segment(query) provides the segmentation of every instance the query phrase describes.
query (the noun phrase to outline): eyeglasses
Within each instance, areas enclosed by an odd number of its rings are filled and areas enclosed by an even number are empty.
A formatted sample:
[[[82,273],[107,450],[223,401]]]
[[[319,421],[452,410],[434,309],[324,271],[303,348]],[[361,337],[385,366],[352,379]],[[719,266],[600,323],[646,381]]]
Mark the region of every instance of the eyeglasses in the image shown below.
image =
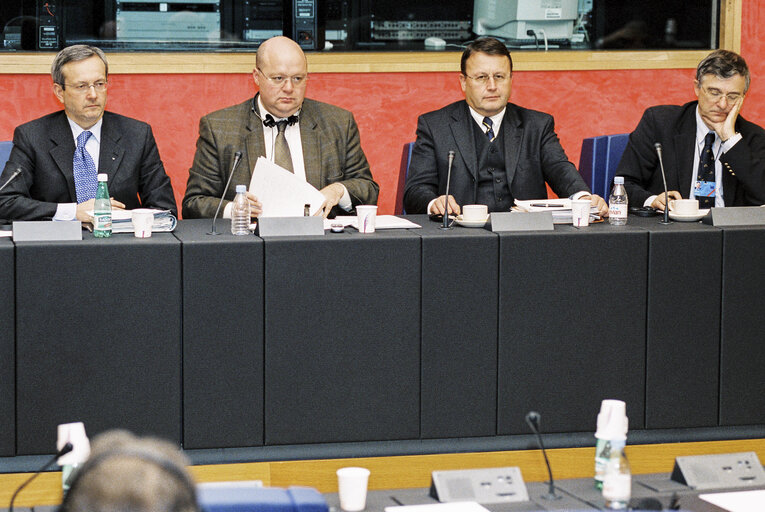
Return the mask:
[[[304,83],[308,79],[307,75],[284,76],[282,75],[268,76],[264,74],[260,68],[256,68],[259,73],[271,83],[276,86],[283,86],[287,80],[291,81],[292,85],[296,87]]]
[[[723,94],[722,91],[713,88],[709,89],[702,87],[702,89],[709,98],[716,102],[720,100],[724,96],[728,103],[734,103],[742,97],[742,93],[733,93]]]
[[[107,87],[107,81],[97,81],[93,83],[87,83],[83,82],[76,84],[63,84],[68,87],[78,94],[85,94],[91,89],[89,88],[94,88],[96,92],[100,93],[106,91]]]
[[[470,76],[464,73],[464,76],[482,85],[486,85],[491,77],[496,84],[500,84],[507,80],[511,76],[500,73],[496,73],[492,75],[482,74],[474,76]]]

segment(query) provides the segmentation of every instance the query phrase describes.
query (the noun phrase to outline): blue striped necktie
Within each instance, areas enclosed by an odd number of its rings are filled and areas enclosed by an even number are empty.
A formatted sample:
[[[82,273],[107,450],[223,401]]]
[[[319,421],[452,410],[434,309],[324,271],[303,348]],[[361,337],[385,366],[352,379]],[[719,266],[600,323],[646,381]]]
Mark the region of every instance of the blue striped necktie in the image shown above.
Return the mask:
[[[84,131],[77,137],[77,146],[74,153],[73,162],[73,170],[76,194],[78,204],[86,201],[95,198],[97,187],[97,170],[94,162],[91,156],[85,148],[86,143],[92,134],[90,131]]]

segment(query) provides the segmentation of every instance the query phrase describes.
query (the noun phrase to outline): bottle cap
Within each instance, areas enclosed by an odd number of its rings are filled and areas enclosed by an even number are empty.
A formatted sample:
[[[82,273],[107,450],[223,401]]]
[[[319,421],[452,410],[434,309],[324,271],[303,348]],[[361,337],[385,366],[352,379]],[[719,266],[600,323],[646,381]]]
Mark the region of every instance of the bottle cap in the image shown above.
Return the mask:
[[[97,181],[100,182],[107,182],[108,180],[108,175],[105,173],[99,173],[97,176]]]
[[[245,185],[236,185],[235,189],[236,193],[245,193],[246,191],[247,190]]]
[[[58,425],[57,434],[57,450],[61,450],[68,441],[74,446],[72,451],[61,456],[57,461],[60,466],[80,464],[85,462],[88,458],[90,454],[90,445],[89,440],[86,434],[83,422],[77,422],[73,423],[63,424]]]
[[[595,438],[606,440],[626,440],[628,429],[628,419],[626,415],[626,405],[624,401],[607,399],[602,401],[600,412],[597,418],[597,430],[595,434]]]
[[[614,184],[619,184],[623,185],[624,183],[624,177],[622,176],[615,176],[614,179]]]

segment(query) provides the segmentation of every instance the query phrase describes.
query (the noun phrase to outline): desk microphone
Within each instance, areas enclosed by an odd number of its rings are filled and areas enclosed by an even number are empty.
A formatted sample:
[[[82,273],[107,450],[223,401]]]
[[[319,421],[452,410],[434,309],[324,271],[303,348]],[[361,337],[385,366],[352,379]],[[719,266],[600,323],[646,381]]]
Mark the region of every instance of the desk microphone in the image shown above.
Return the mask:
[[[448,203],[450,184],[450,179],[455,152],[453,149],[448,152],[448,165],[447,180],[445,196],[445,201],[443,219],[443,224],[440,229],[451,229],[451,226],[449,224],[449,217],[448,213],[449,201]]]
[[[21,168],[17,167],[16,169],[10,177],[1,185],[0,186],[0,191],[1,191],[9,184],[20,175],[22,174],[22,172]]]
[[[543,444],[539,424],[542,416],[537,412],[530,410],[525,417],[526,422],[534,433],[535,433],[546,464],[549,477],[549,486],[548,493],[541,496],[543,499],[550,500],[557,500],[561,499],[561,496],[556,494],[553,477],[549,461]]]
[[[67,442],[49,461],[23,483],[15,491],[10,501],[8,512],[13,512],[15,499],[20,492],[22,490],[33,480],[57,461],[62,456],[72,451],[73,450],[73,446],[71,442]]]
[[[225,196],[232,180],[233,175],[241,159],[242,153],[241,151],[237,151],[234,156],[234,160],[232,166],[230,175],[228,180],[225,186],[222,194],[212,222],[212,227],[211,231],[206,234],[208,235],[218,235],[222,233],[216,231],[215,222],[219,213]]]
[[[661,143],[657,142],[654,145],[654,146],[658,156],[663,183],[665,198],[665,204],[663,220],[659,223],[664,224],[670,224],[669,217],[668,218],[669,204],[668,190],[667,188],[666,177],[663,164],[662,153],[662,147]]]

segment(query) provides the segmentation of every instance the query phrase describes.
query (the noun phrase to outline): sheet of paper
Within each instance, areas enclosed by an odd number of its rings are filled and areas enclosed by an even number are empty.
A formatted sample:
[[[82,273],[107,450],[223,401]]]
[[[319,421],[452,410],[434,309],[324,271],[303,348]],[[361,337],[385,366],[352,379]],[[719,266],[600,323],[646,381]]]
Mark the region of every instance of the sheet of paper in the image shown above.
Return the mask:
[[[764,509],[765,499],[765,490],[754,490],[750,491],[744,491],[704,494],[698,495],[701,499],[731,512],[759,512]]]
[[[421,226],[408,220],[392,215],[377,215],[375,222],[375,230],[386,229],[406,229],[421,228]],[[329,220],[329,224],[325,219],[325,228],[328,230],[332,223],[341,223],[345,226],[351,226],[358,229],[356,216],[337,216],[335,219]]]
[[[304,204],[310,204],[310,210],[311,216],[319,211],[324,201],[324,196],[314,187],[305,181],[297,177],[292,173],[275,164],[264,157],[258,157],[252,176],[249,189],[258,199],[262,204],[263,210],[260,216],[269,217],[287,217],[304,216]]]
[[[451,503],[443,503],[419,505],[397,506],[385,507],[385,512],[490,512],[486,508],[475,502],[453,502]]]
[[[12,237],[13,233],[11,230],[6,231],[4,230],[0,230],[0,238],[5,237]]]

